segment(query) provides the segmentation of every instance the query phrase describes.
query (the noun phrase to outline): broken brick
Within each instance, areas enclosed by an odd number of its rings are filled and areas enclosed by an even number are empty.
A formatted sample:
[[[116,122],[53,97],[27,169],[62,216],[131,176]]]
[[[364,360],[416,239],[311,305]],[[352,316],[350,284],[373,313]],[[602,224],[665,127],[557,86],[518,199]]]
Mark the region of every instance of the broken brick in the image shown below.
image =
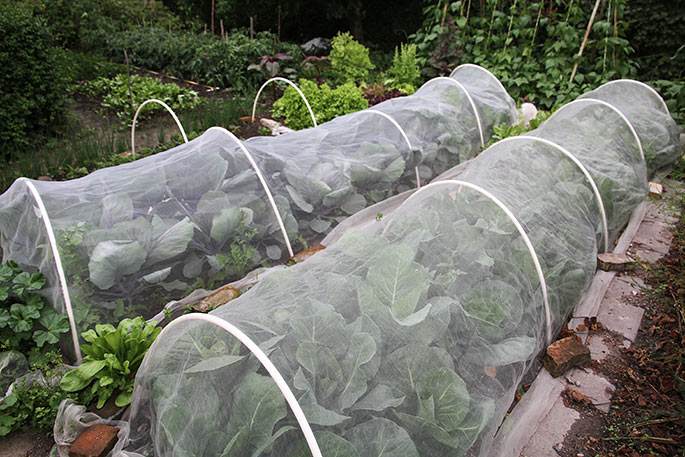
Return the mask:
[[[117,441],[117,434],[119,429],[115,427],[103,424],[95,424],[85,429],[76,439],[72,445],[69,452],[69,457],[105,457],[113,448]]]
[[[588,347],[582,344],[579,338],[575,336],[569,336],[553,343],[548,347],[542,359],[543,365],[553,377],[558,377],[567,371],[571,368],[584,364],[590,361],[590,351]]]

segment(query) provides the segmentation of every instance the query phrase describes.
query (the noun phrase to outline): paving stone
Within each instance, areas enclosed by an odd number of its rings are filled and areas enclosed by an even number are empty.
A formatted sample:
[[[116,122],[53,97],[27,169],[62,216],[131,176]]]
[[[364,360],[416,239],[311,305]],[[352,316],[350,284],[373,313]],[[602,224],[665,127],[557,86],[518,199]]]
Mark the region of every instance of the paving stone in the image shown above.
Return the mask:
[[[616,388],[605,378],[590,371],[575,369],[566,377],[573,384],[577,390],[590,399],[595,407],[604,413],[608,413],[610,408],[611,399]]]
[[[554,378],[560,376],[570,369],[590,361],[590,351],[588,347],[582,344],[579,338],[575,336],[570,336],[554,342],[548,346],[542,359],[543,365]]]
[[[638,307],[623,303],[618,299],[611,297],[606,297],[603,301],[597,317],[598,321],[605,327],[610,330],[620,334],[630,342],[634,342],[637,335],[644,310]]]
[[[580,414],[573,409],[565,406],[560,397],[555,403],[551,410],[541,422],[537,431],[524,447],[520,455],[522,457],[558,457],[559,454],[553,448],[563,442],[566,435],[576,421],[580,418]]]
[[[587,344],[590,350],[591,355],[591,359],[595,361],[601,361],[608,357],[611,353],[611,349],[605,342],[601,335],[590,335],[586,344]]]
[[[72,445],[69,452],[69,457],[105,457],[117,442],[117,434],[119,429],[115,427],[103,424],[96,424],[87,428],[76,439]]]

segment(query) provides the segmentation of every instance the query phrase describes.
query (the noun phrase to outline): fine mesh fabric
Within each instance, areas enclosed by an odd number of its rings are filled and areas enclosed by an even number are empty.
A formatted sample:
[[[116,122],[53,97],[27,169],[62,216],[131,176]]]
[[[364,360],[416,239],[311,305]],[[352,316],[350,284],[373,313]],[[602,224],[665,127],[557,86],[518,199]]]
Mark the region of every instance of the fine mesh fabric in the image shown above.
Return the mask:
[[[136,378],[131,411],[131,436],[115,448],[115,455],[243,456],[306,457],[317,446],[323,456],[388,457],[489,456],[493,437],[534,357],[549,343],[592,280],[599,246],[605,241],[598,202],[591,181],[599,187],[612,238],[647,191],[646,168],[635,139],[622,118],[600,103],[575,103],[563,108],[529,136],[499,142],[462,166],[409,195],[395,210],[346,232],[327,248],[301,264],[268,275],[247,293],[208,314],[213,323],[184,320],[170,323],[150,350]],[[316,446],[304,439],[302,424],[282,394],[284,389],[237,337],[257,345],[260,356],[268,359],[297,401],[316,440]],[[602,121],[611,138],[595,138],[593,126]],[[581,163],[592,179],[560,148],[559,143]]]
[[[260,264],[285,261],[291,254],[267,194],[245,152],[226,130],[213,128],[191,142],[128,164],[100,170],[82,178],[62,183],[19,179],[0,198],[0,245],[3,261],[13,260],[25,268],[39,268],[48,278],[48,295],[53,306],[64,313],[65,301],[46,233],[45,218],[28,188],[31,182],[44,204],[54,232],[79,334],[95,323],[114,323],[125,316],[153,316],[165,303],[199,287],[210,289],[239,278]],[[291,245],[315,244],[345,218],[387,197],[417,186],[415,166],[424,182],[462,161],[475,157],[481,149],[480,128],[490,133],[494,124],[510,119],[514,103],[505,91],[484,93],[470,76],[459,87],[457,77],[428,83],[413,95],[387,101],[372,108],[393,118],[407,134],[409,144],[396,125],[379,113],[361,112],[346,115],[314,128],[275,137],[255,137],[243,143],[269,189]],[[482,113],[483,126],[479,126],[471,100]],[[466,90],[475,91],[470,101]]]
[[[584,94],[579,98],[592,98],[606,101],[620,110],[629,120],[634,127],[641,139],[649,170],[654,173],[665,166],[673,163],[681,154],[681,149],[679,141],[680,129],[675,121],[670,115],[666,106],[659,94],[650,87],[642,82],[631,80],[617,80],[605,84],[594,90]]]

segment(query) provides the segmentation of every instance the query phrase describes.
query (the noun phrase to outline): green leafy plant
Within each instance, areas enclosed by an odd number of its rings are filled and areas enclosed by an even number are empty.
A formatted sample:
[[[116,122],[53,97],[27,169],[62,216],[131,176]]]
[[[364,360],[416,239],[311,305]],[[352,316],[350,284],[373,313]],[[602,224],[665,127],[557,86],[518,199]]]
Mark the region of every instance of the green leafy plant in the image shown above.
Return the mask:
[[[525,126],[523,122],[518,122],[520,123],[510,125],[507,123],[498,124],[493,127],[493,133],[492,137],[488,143],[489,146],[503,139],[508,137],[522,135],[537,128],[543,122],[550,117],[554,113],[551,111],[538,111],[535,118],[531,119],[528,126]]]
[[[96,325],[95,329],[82,333],[82,337],[89,343],[81,347],[85,356],[85,362],[65,375],[60,382],[60,387],[67,392],[85,391],[81,395],[87,404],[97,398],[97,407],[101,408],[114,393],[118,392],[115,404],[121,407],[130,404],[134,378],[143,358],[161,330],[154,321],[146,323],[142,317],[122,320],[116,328],[108,324]]]
[[[0,265],[0,347],[17,350],[25,354],[37,355],[38,350],[45,350],[53,347],[59,340],[61,334],[70,331],[66,316],[58,313],[45,303],[44,297],[38,293],[46,283],[45,277],[37,270],[33,273],[25,272],[12,260]]]
[[[261,72],[265,79],[267,79],[277,76],[282,70],[285,75],[291,75],[297,71],[293,68],[287,67],[281,68],[281,62],[284,61],[292,60],[294,57],[281,53],[277,53],[272,56],[265,55],[260,58],[258,63],[253,63],[248,66],[248,70],[255,70]]]
[[[346,83],[332,89],[325,83],[319,88],[314,82],[307,80],[300,80],[300,88],[310,104],[318,123],[322,123],[333,119],[339,116],[368,108],[368,103],[360,89],[351,83]],[[302,99],[294,88],[288,87],[282,97],[274,103],[273,117],[284,117],[287,125],[291,128],[298,130],[312,126],[311,116]]]
[[[62,355],[57,352],[50,352],[45,354],[45,361],[34,364],[30,368],[35,372],[40,372],[41,377],[29,383],[25,380],[16,383],[11,393],[6,396],[0,404],[0,436],[4,436],[15,430],[26,429],[48,434],[52,433],[56,415],[61,401],[67,398],[74,398],[75,396],[62,390],[54,380],[62,374]]]
[[[99,78],[86,84],[84,88],[87,93],[97,96],[103,96],[102,106],[113,110],[122,121],[128,125],[132,123],[134,114],[140,104],[151,98],[158,99],[168,104],[173,110],[194,108],[200,104],[201,100],[196,92],[171,83],[166,84],[152,78],[134,75],[130,76],[130,94],[129,90],[129,81],[126,74],[120,74],[112,78]],[[160,104],[150,103],[143,107],[139,114],[138,119],[142,119],[154,112],[164,109]]]
[[[359,83],[367,80],[369,76],[369,72],[375,68],[371,62],[369,56],[369,51],[366,47],[359,43],[347,32],[343,33],[339,33],[332,39],[332,48],[329,56],[334,77],[343,82]]]
[[[402,43],[399,50],[395,47],[395,54],[392,62],[392,66],[387,70],[387,78],[383,83],[390,88],[396,88],[407,94],[411,94],[415,92],[416,88],[420,83],[421,77],[420,69],[416,57],[416,44],[406,44]]]

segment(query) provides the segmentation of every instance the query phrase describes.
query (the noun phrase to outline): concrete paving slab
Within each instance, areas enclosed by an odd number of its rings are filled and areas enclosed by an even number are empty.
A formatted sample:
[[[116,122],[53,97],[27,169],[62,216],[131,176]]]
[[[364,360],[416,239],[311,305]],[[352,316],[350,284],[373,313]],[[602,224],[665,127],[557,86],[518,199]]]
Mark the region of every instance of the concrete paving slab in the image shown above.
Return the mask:
[[[604,413],[608,413],[610,408],[611,399],[616,387],[603,377],[590,371],[579,369],[575,369],[566,377],[570,382],[575,385],[577,390],[591,399],[593,406]]]
[[[555,449],[563,442],[566,435],[574,423],[580,418],[580,414],[575,410],[565,406],[561,398],[559,398],[541,423],[535,436],[535,439],[531,439],[524,447],[519,457],[557,457],[559,455]]]
[[[672,234],[668,228],[667,223],[673,223],[675,219],[661,211],[654,205],[650,205],[645,217],[632,241],[630,252],[643,261],[654,262],[660,260],[668,253],[672,238]]]
[[[604,341],[602,335],[593,334],[590,335],[586,344],[589,346],[591,354],[591,359],[597,361],[601,361],[607,358],[611,353],[611,349],[609,345]]]
[[[634,342],[637,335],[642,317],[644,313],[643,309],[624,303],[615,298],[607,297],[602,303],[598,314],[597,319],[603,326],[610,330],[620,334],[630,342]]]

